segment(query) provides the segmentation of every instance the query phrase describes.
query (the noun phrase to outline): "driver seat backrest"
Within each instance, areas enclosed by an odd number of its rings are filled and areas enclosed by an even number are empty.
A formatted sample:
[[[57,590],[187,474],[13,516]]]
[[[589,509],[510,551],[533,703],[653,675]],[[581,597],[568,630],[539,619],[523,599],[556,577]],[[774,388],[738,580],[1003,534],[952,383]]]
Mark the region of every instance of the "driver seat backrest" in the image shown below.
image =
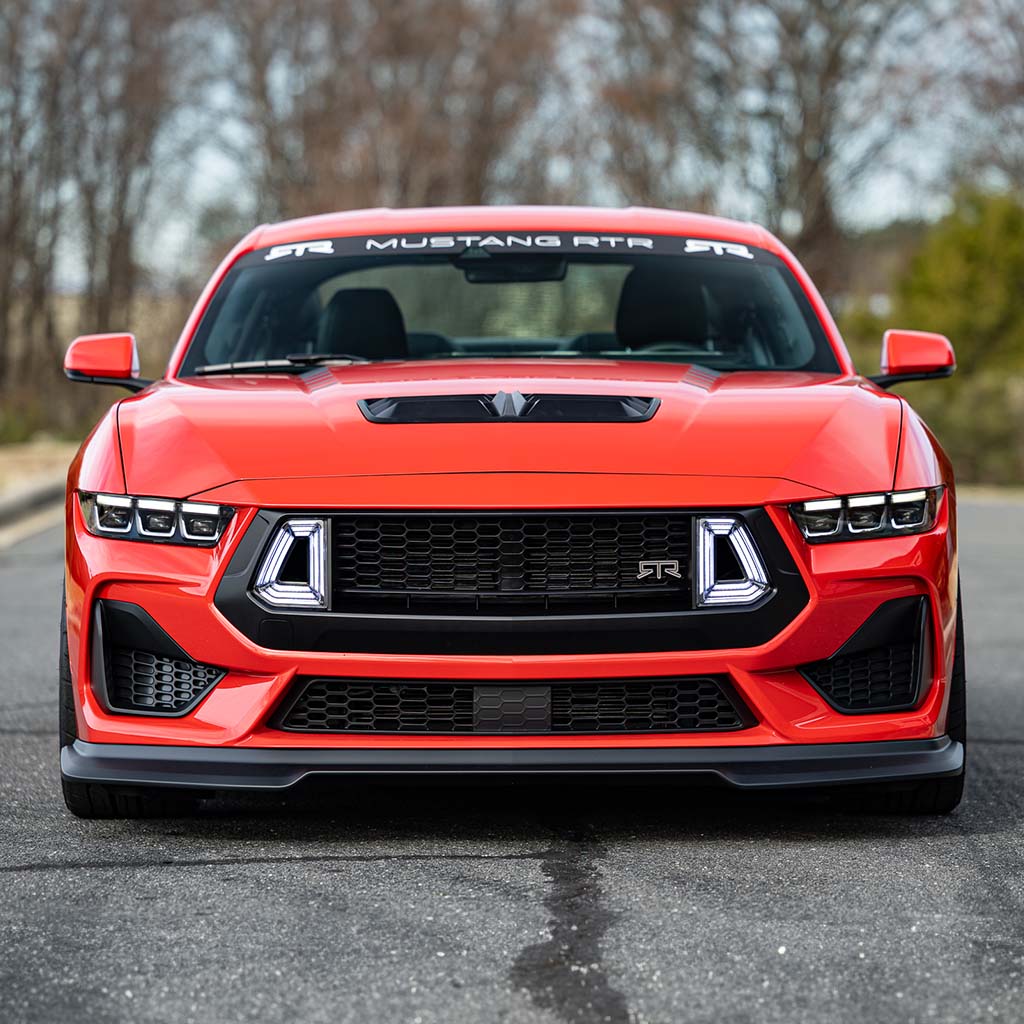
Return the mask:
[[[704,347],[708,338],[708,317],[704,294],[698,275],[660,266],[641,266],[630,271],[623,284],[616,316],[616,332],[621,343],[630,348],[641,348],[665,342],[676,342],[693,347]]]
[[[320,315],[317,332],[317,352],[321,354],[349,353],[372,360],[387,359],[406,359],[409,354],[407,333],[400,308],[391,292],[382,288],[354,288],[340,290],[334,294]]]

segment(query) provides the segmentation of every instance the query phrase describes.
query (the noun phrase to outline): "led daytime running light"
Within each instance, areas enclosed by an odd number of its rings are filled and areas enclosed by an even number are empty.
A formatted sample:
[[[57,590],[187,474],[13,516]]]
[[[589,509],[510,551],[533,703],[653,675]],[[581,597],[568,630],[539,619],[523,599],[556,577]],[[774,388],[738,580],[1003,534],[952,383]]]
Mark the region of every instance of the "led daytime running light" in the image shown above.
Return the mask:
[[[813,544],[858,539],[872,539],[927,532],[935,526],[943,486],[906,491],[873,493],[807,501],[790,506],[790,511],[805,538]]]
[[[199,546],[211,546],[217,543],[235,510],[218,504],[182,501],[172,499],[116,495],[79,491],[79,500],[86,527],[93,535],[140,541],[160,542]]]

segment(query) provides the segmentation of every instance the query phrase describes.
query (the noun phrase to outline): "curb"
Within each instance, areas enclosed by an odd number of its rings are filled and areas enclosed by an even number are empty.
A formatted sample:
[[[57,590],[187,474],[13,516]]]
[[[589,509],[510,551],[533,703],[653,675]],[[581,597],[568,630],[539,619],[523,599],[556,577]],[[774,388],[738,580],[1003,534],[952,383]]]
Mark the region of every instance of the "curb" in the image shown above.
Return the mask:
[[[54,503],[64,496],[66,484],[66,474],[62,472],[59,476],[48,477],[21,488],[0,496],[0,526],[6,526],[46,505]]]

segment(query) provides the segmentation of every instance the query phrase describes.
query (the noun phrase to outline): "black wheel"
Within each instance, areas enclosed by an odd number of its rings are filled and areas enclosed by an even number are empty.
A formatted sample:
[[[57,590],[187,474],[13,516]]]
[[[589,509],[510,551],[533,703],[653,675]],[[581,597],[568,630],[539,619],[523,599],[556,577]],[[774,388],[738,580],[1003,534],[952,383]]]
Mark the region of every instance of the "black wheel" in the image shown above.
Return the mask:
[[[966,770],[966,679],[965,648],[962,605],[958,587],[956,635],[947,722],[947,735],[965,746],[965,768],[955,777],[931,780],[907,786],[896,786],[874,789],[860,796],[854,801],[858,809],[879,813],[914,815],[943,815],[952,812],[961,802],[964,790]]]
[[[187,792],[175,791],[156,791],[130,787],[122,787],[70,780],[61,776],[63,796],[68,810],[77,817],[88,819],[121,818],[154,818],[182,816],[195,812],[199,799]],[[59,719],[60,749],[73,744],[77,736],[77,727],[67,639],[66,600],[62,600],[59,648]]]

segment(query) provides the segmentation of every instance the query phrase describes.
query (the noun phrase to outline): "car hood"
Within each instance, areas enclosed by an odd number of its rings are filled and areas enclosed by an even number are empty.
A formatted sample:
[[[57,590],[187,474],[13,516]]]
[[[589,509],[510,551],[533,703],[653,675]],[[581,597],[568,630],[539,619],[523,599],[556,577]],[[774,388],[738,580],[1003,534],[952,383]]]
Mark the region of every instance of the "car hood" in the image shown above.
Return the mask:
[[[484,474],[596,474],[655,477],[754,478],[787,481],[810,492],[847,493],[885,489],[892,483],[900,436],[901,401],[854,378],[809,373],[745,372],[718,374],[699,367],[593,361],[561,364],[550,361],[419,362],[318,368],[302,373],[164,380],[119,405],[118,420],[127,486],[132,493],[191,497],[234,482]],[[654,417],[642,422],[603,423],[498,421],[477,423],[394,424],[369,422],[357,403],[362,399],[428,395],[492,394],[499,391],[533,394],[580,394],[653,397],[661,400]]]

